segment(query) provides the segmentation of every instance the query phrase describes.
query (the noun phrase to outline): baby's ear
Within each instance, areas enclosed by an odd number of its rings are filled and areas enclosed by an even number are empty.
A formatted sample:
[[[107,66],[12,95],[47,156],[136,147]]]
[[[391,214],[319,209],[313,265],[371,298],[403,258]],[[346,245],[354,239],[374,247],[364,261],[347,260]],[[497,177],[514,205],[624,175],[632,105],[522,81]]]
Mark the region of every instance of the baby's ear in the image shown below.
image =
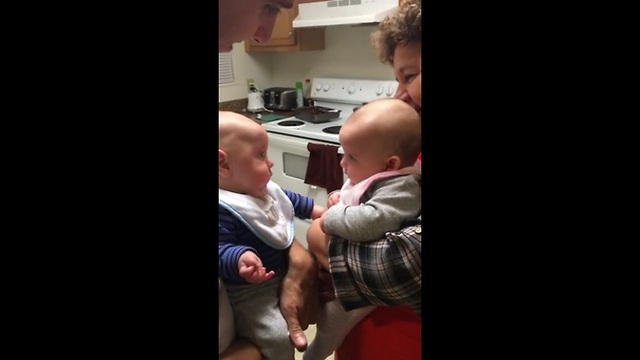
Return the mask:
[[[387,159],[387,165],[385,170],[388,171],[399,170],[401,165],[401,161],[399,157],[400,156],[395,155],[391,156]]]
[[[230,177],[231,173],[230,166],[228,162],[228,157],[226,153],[222,150],[219,149],[219,176],[226,177]]]

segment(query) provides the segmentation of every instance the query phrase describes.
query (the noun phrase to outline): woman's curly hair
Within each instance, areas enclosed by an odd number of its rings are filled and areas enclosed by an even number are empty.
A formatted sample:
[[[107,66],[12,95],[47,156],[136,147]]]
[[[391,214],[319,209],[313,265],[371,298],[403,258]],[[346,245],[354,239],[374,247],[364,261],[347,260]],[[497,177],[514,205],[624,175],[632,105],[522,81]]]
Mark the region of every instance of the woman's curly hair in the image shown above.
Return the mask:
[[[381,62],[385,64],[393,65],[393,59],[395,50],[398,45],[404,45],[416,43],[421,43],[422,26],[421,11],[421,0],[405,0],[394,13],[386,17],[371,34],[371,40],[374,48]]]

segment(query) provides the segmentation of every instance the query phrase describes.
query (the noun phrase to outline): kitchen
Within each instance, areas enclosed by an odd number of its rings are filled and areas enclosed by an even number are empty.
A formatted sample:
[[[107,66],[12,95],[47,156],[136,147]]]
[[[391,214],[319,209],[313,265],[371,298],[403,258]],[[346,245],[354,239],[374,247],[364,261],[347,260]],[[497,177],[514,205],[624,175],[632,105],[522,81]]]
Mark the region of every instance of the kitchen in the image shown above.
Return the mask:
[[[397,0],[377,0],[375,5],[372,0],[352,1],[313,2],[301,1],[301,14],[297,5],[291,10],[281,9],[272,36],[271,44],[261,47],[247,41],[233,45],[231,56],[233,81],[219,85],[219,109],[238,112],[263,124],[269,135],[269,145],[268,156],[274,163],[272,180],[284,188],[312,197],[319,204],[326,204],[327,188],[307,183],[311,160],[311,144],[334,148],[332,170],[339,173],[333,182],[340,186],[345,179],[339,164],[340,151],[337,134],[328,134],[321,131],[342,123],[355,107],[376,98],[393,96],[397,86],[391,67],[380,62],[371,44],[370,35],[376,28],[378,22],[398,6]],[[316,105],[339,110],[339,118],[323,123],[279,127],[280,123],[292,120],[299,122],[293,115],[293,111],[256,111],[260,106],[275,109],[266,100],[256,108],[254,91],[250,89],[249,82],[263,92],[271,88],[285,87],[294,88],[297,82],[305,83],[306,78],[311,80],[310,93]],[[319,23],[323,22],[329,26],[301,28],[291,26],[306,20],[311,24],[314,19],[303,15],[323,15],[316,9],[304,13],[305,6],[319,5],[323,3],[349,4],[350,11],[355,12],[344,24],[334,23],[341,20],[339,16],[325,16]],[[295,237],[307,248],[306,233],[309,223],[295,219],[294,224]],[[280,115],[285,118],[263,122],[258,116],[275,115]],[[315,326],[311,325],[304,333],[310,341],[315,337]],[[302,353],[296,351],[295,360],[301,359]],[[364,15],[370,17],[364,21],[356,20]],[[314,169],[325,174],[326,167]],[[367,12],[362,8],[379,6]]]
[[[376,57],[369,39],[369,35],[375,28],[375,23],[362,25],[338,25],[324,27],[324,49],[320,50],[266,52],[245,52],[245,43],[234,44],[232,53],[233,69],[235,76],[234,83],[219,86],[219,103],[240,99],[247,99],[247,90],[246,79],[253,79],[260,89],[264,89],[274,86],[287,86],[294,87],[296,82],[316,76],[344,78],[356,78],[378,80],[394,80],[393,72],[389,66],[381,64]],[[282,9],[279,18],[290,10]]]
[[[322,78],[368,80],[374,87],[374,80],[386,85],[395,83],[392,69],[378,60],[371,45],[369,36],[376,26],[375,20],[368,20],[363,24],[355,20],[346,20],[350,24],[332,24],[328,26],[295,28],[288,25],[291,21],[295,24],[303,16],[298,16],[297,6],[293,10],[281,9],[274,31],[274,39],[280,33],[289,31],[298,41],[310,39],[317,43],[310,48],[321,48],[317,50],[299,50],[306,45],[298,43],[296,47],[276,46],[258,48],[245,42],[234,45],[231,55],[234,79],[232,83],[219,85],[219,99],[220,109],[239,112],[259,121],[256,113],[246,112],[249,89],[246,81],[251,80],[260,91],[274,87],[295,87],[296,82],[303,82],[307,79]],[[326,190],[320,187],[306,185],[302,180],[282,175],[282,153],[269,155],[278,164],[274,168],[274,180],[282,186],[315,198],[317,202],[326,200]],[[397,1],[378,1],[376,10],[370,12],[371,16],[381,19],[397,5]],[[295,228],[296,237],[306,246],[305,223],[297,220]],[[360,97],[360,103],[380,97],[387,97],[387,86],[382,94],[364,98]],[[346,117],[357,101],[340,108],[344,110],[342,120]],[[299,169],[295,171],[304,177],[304,164],[297,161]],[[336,21],[336,15],[330,19],[315,19],[318,23]],[[292,112],[273,112],[289,117]],[[279,22],[289,27],[284,29],[278,27]],[[313,34],[305,39],[304,32]],[[351,7],[357,11],[364,13],[356,6]],[[272,113],[264,111],[260,115],[267,115]],[[270,147],[275,146],[272,138]],[[372,4],[360,4],[367,7]],[[302,4],[303,9],[308,4]],[[323,38],[317,39],[321,34]],[[277,38],[275,42],[282,40]]]

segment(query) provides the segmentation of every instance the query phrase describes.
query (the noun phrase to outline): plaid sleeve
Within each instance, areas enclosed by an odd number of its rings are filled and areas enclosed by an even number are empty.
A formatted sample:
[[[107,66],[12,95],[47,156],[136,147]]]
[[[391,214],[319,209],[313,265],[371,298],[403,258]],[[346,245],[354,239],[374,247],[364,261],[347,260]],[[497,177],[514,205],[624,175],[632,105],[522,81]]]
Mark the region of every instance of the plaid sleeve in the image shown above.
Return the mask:
[[[332,237],[329,246],[329,262],[336,296],[347,311],[370,305],[385,305],[389,306],[404,305],[409,305],[415,310],[417,314],[421,314],[421,225],[417,224],[403,229],[397,232],[386,232],[386,238],[372,242],[360,243],[352,242],[336,237]]]

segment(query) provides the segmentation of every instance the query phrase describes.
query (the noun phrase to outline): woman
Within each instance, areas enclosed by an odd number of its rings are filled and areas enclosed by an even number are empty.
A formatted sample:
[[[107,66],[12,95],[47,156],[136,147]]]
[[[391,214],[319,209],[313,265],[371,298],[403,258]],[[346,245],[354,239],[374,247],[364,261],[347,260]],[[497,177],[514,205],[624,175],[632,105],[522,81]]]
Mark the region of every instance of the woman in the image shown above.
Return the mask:
[[[378,308],[353,328],[335,354],[335,360],[394,359],[421,359],[421,318],[407,306],[397,307],[383,307]],[[404,100],[421,113],[421,0],[409,0],[404,2],[398,10],[381,22],[371,36],[373,45],[381,61],[393,67],[395,76],[399,84],[395,97]]]

